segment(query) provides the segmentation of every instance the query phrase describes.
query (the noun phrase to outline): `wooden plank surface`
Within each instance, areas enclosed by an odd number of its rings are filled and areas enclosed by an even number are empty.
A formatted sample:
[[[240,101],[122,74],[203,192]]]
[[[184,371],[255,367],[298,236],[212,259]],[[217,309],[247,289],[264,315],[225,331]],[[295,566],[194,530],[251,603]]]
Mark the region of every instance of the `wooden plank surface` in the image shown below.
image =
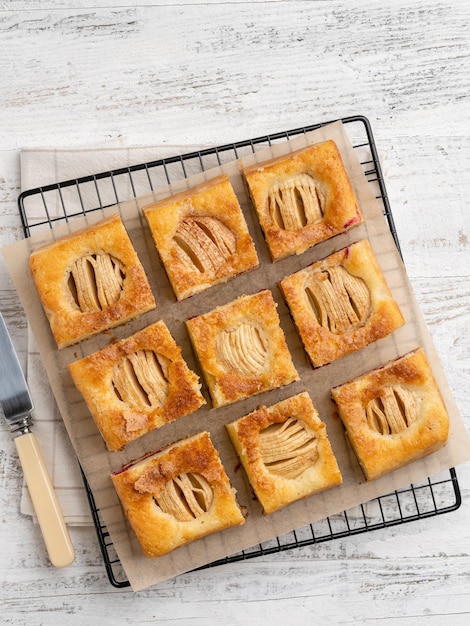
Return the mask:
[[[467,203],[470,180],[470,7],[467,1],[411,1],[217,2],[44,1],[0,1],[0,246],[23,237],[16,202],[20,187],[19,151],[24,147],[116,145],[215,145],[355,114],[367,115],[373,128],[405,263],[465,423],[469,427],[470,339],[470,220]],[[58,572],[49,566],[37,527],[19,513],[21,478],[18,460],[6,426],[0,424],[0,549],[0,622],[7,624],[145,624],[149,623],[214,624],[373,624],[402,625],[467,624],[470,612],[470,465],[456,468],[464,501],[459,511],[426,520],[205,571],[190,573],[139,594],[113,589],[107,579],[93,528],[71,528],[78,558],[72,567]],[[24,363],[26,352],[26,323],[2,259],[0,263],[0,305]]]

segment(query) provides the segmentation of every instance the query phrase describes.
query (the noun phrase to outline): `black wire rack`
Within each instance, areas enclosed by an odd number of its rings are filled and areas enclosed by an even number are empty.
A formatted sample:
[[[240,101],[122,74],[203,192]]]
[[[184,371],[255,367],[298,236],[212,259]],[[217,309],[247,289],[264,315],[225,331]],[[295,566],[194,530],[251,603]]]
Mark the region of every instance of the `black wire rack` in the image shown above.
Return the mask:
[[[191,175],[240,158],[248,154],[317,129],[332,122],[325,122],[224,145],[69,180],[24,191],[19,197],[18,202],[25,238],[43,229],[52,228],[75,217],[105,208],[152,192],[160,187],[176,182]],[[451,468],[445,473],[377,498],[353,508],[206,565],[202,569],[320,543],[402,524],[457,510],[461,504],[461,494],[455,469]],[[365,175],[382,207],[399,252],[400,248],[372,130],[368,119],[362,116],[353,116],[342,119],[364,171]],[[91,490],[83,473],[86,491],[100,547],[109,581],[115,588],[126,588],[129,584],[106,527],[102,521]]]

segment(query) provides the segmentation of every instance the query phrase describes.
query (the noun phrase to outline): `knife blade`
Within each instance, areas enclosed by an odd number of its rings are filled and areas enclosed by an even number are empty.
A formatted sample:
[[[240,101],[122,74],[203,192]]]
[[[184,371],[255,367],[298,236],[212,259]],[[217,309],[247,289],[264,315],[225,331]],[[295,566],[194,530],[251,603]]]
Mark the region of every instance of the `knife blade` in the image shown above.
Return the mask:
[[[1,312],[0,314],[0,403],[5,418],[9,425],[21,463],[33,505],[44,539],[50,561],[56,567],[61,568],[70,565],[75,559],[74,549],[35,434],[31,432],[33,403],[24,375]]]

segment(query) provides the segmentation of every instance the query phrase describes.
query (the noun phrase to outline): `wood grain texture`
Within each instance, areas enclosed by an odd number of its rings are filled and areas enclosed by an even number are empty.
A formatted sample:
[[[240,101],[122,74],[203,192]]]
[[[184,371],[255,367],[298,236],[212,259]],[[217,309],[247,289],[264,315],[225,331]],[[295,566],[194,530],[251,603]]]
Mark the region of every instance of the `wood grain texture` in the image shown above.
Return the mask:
[[[0,77],[0,246],[21,239],[22,231],[16,203],[20,187],[19,152],[22,147],[74,147],[109,142],[122,145],[219,144],[355,114],[369,117],[382,161],[388,193],[408,273],[467,428],[470,424],[467,390],[470,383],[470,220],[466,201],[470,184],[470,7],[467,0],[321,1],[221,2],[216,0],[173,2],[102,0],[0,1]],[[49,566],[38,528],[19,513],[21,478],[17,456],[6,425],[0,422],[0,581],[0,622],[6,624],[151,624],[306,624],[381,624],[407,626],[468,624],[470,612],[470,464],[457,468],[464,504],[454,513],[223,567],[185,574],[139,594],[109,586],[93,528],[71,528],[77,556],[75,565],[59,572]],[[4,263],[0,258],[0,306],[24,364],[26,355],[26,323]]]

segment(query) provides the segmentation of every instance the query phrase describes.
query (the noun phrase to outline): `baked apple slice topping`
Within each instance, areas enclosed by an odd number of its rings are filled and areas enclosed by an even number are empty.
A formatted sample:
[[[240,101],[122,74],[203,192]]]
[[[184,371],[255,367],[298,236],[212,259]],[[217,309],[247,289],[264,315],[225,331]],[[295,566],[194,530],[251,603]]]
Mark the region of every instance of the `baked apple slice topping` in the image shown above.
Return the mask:
[[[323,218],[325,206],[325,197],[313,178],[307,174],[300,174],[280,182],[276,182],[270,189],[268,195],[269,213],[274,223],[281,229],[291,231],[297,231],[308,225],[320,222]]]
[[[150,350],[139,350],[123,358],[115,365],[113,373],[113,388],[119,399],[130,407],[139,410],[162,406],[166,399],[168,391],[168,381],[167,377],[168,367],[168,362],[166,358]]]
[[[192,521],[208,511],[213,501],[213,492],[211,486],[202,475],[195,473],[183,473],[167,481],[155,493],[155,484],[152,474],[152,470],[142,475],[134,484],[135,489],[141,493],[151,493],[156,503],[164,513],[171,515],[180,522]]]
[[[363,325],[369,316],[371,309],[371,299],[369,289],[362,279],[349,273],[342,265],[337,265],[326,270],[315,272],[307,284],[305,289],[307,297],[317,322],[321,327],[326,328],[333,334],[341,334],[355,329]]]
[[[208,216],[186,217],[178,227],[174,238],[185,264],[197,269],[200,273],[214,272],[235,253],[237,245],[235,235],[221,220]]]
[[[247,376],[255,376],[261,372],[266,367],[268,359],[268,351],[266,343],[259,329],[250,323],[242,322],[230,329],[224,329],[216,335],[215,342],[215,349],[218,362],[228,371],[232,370]]]
[[[294,418],[290,418],[282,423],[272,424],[259,432],[259,448],[261,457],[265,466],[272,473],[287,478],[296,479],[318,460],[317,440],[313,433],[309,432],[301,421]]]
[[[119,260],[106,253],[99,253],[84,256],[76,260],[71,268],[68,285],[75,302],[81,312],[86,313],[96,312],[104,309],[118,301],[123,290],[123,284],[125,276],[125,268]]]
[[[408,389],[402,386],[397,385],[384,387],[380,392],[380,395],[374,398],[367,403],[365,410],[369,427],[381,435],[389,435],[398,434],[406,430],[411,424],[417,420],[418,416],[419,401],[415,393]]]

